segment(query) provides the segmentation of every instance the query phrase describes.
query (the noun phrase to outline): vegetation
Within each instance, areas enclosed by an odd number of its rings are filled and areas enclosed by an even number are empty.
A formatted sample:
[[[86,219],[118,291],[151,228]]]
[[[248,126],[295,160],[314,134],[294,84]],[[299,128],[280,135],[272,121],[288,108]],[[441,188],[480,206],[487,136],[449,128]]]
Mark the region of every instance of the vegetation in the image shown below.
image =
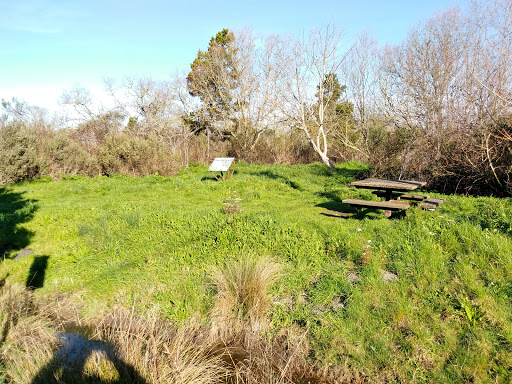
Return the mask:
[[[230,182],[216,182],[203,165],[194,165],[171,178],[154,175],[138,178],[122,176],[92,178],[70,177],[57,182],[46,178],[2,188],[0,196],[0,248],[4,256],[0,266],[0,279],[10,285],[17,281],[31,287],[36,303],[55,300],[47,297],[58,294],[72,295],[71,301],[83,303],[80,311],[65,316],[80,324],[96,324],[121,304],[154,325],[155,313],[188,332],[195,323],[207,349],[212,341],[231,348],[230,372],[244,382],[270,382],[269,375],[280,378],[314,377],[320,382],[358,382],[510,382],[512,369],[512,294],[510,280],[512,273],[512,201],[508,198],[445,196],[446,202],[433,212],[412,207],[404,215],[385,220],[383,213],[362,212],[349,219],[338,218],[337,212],[349,210],[340,201],[347,197],[373,199],[371,192],[356,190],[345,185],[359,175],[367,174],[368,166],[362,163],[345,163],[333,171],[321,164],[286,166],[241,163]],[[11,328],[5,328],[5,311],[1,311],[8,341],[2,341],[2,363],[10,367],[12,350]],[[152,383],[143,359],[139,367],[120,351],[120,359]],[[56,343],[50,334],[40,360],[23,358],[33,362],[51,359]],[[119,338],[105,330],[100,337],[119,346]],[[32,255],[14,258],[27,245],[34,251]],[[55,304],[57,314],[74,306]],[[41,323],[37,330],[55,327],[54,323]],[[234,320],[227,322],[217,320],[231,314]],[[236,199],[236,208],[225,207]],[[280,349],[288,339],[290,348]]]
[[[365,33],[349,46],[341,29],[331,24],[292,39],[224,29],[211,38],[206,51],[199,51],[187,77],[157,82],[147,78],[106,82],[114,107],[100,106],[86,89],[75,88],[63,93],[63,113],[51,117],[43,110],[16,99],[1,102],[0,126],[0,383],[68,382],[199,383],[491,382],[512,382],[512,117],[512,1],[494,0],[440,13],[411,31],[401,45],[381,47]],[[414,207],[387,220],[379,212],[356,212],[341,202],[346,198],[376,199],[372,193],[347,187],[356,177],[369,176],[426,180],[429,194],[447,199],[434,213]],[[206,166],[215,156],[236,156],[238,169],[231,181],[219,182],[208,175]],[[82,347],[77,356],[71,347],[75,339]],[[439,194],[461,191],[474,197]]]
[[[474,2],[466,10],[452,9],[436,15],[411,30],[400,45],[381,47],[368,35],[362,33],[351,45],[340,27],[331,25],[309,31],[296,38],[277,36],[256,36],[249,30],[223,29],[211,38],[205,50],[199,50],[186,76],[159,82],[148,79],[125,79],[121,84],[109,79],[106,85],[112,101],[109,108],[99,104],[87,90],[78,88],[63,92],[61,113],[51,118],[41,109],[18,100],[3,101],[0,119],[0,184],[47,175],[58,178],[68,174],[109,175],[120,173],[127,175],[173,175],[192,162],[207,163],[217,156],[231,155],[247,161],[270,163],[305,163],[319,159],[333,170],[337,161],[368,161],[374,175],[397,178],[428,180],[429,186],[448,192],[461,192],[479,195],[510,196],[512,192],[512,127],[512,81],[512,4],[510,0]]]

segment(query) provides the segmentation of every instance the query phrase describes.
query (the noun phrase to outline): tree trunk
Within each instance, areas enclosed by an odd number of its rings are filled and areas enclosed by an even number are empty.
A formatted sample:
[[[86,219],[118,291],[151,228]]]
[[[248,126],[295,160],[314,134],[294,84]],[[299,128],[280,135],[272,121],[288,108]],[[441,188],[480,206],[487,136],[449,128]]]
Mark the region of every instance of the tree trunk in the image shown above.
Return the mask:
[[[336,170],[336,168],[333,162],[325,155],[321,153],[319,153],[319,155],[324,163],[326,165],[333,170]]]

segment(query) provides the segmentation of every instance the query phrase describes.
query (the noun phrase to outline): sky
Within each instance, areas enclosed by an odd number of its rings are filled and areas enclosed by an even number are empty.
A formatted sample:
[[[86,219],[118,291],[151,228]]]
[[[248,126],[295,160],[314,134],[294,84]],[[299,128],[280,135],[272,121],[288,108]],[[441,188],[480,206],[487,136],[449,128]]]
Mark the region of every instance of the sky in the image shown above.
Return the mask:
[[[88,88],[96,97],[101,97],[104,79],[111,78],[120,81],[125,77],[148,78],[165,81],[178,72],[188,70],[199,49],[205,50],[211,37],[224,28],[235,29],[250,27],[255,33],[267,34],[293,35],[332,22],[343,28],[349,40],[362,31],[367,31],[382,44],[398,44],[406,37],[409,30],[437,13],[455,6],[466,7],[470,0],[322,0],[239,0],[181,1],[167,0],[0,0],[0,99],[10,100],[14,97],[53,112],[60,108],[57,101],[64,91],[77,87]]]

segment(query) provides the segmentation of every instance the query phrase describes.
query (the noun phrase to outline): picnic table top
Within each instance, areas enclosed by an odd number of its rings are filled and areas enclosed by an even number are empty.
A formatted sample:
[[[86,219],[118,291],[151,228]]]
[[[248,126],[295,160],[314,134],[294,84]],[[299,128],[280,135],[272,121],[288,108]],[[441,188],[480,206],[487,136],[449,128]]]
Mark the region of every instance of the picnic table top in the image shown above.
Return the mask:
[[[401,191],[411,191],[424,186],[427,182],[420,181],[398,180],[392,180],[373,178],[367,178],[367,179],[356,181],[349,184],[357,188],[374,189],[388,190]]]

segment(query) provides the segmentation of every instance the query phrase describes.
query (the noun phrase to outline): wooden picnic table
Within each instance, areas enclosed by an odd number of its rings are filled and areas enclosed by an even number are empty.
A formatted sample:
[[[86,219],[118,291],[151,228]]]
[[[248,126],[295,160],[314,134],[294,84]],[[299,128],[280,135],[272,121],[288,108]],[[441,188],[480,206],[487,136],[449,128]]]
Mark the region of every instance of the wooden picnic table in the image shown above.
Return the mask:
[[[384,202],[369,201],[363,200],[346,199],[342,202],[357,208],[361,207],[373,209],[385,209],[385,217],[391,217],[391,210],[402,210],[410,208],[410,204],[405,202],[399,201],[402,198],[410,200],[423,200],[429,197],[425,195],[415,195],[407,193],[424,186],[426,182],[419,181],[397,180],[390,180],[374,178],[367,178],[367,179],[356,181],[349,184],[351,186],[358,188],[378,190],[373,193],[386,198]],[[396,196],[396,200],[392,199]]]
[[[369,178],[357,181],[350,183],[350,186],[366,189],[381,190],[385,191],[385,200],[388,201],[392,200],[393,196],[393,191],[404,192],[409,192],[426,185],[426,182],[420,181],[396,180],[392,180],[373,178]]]

